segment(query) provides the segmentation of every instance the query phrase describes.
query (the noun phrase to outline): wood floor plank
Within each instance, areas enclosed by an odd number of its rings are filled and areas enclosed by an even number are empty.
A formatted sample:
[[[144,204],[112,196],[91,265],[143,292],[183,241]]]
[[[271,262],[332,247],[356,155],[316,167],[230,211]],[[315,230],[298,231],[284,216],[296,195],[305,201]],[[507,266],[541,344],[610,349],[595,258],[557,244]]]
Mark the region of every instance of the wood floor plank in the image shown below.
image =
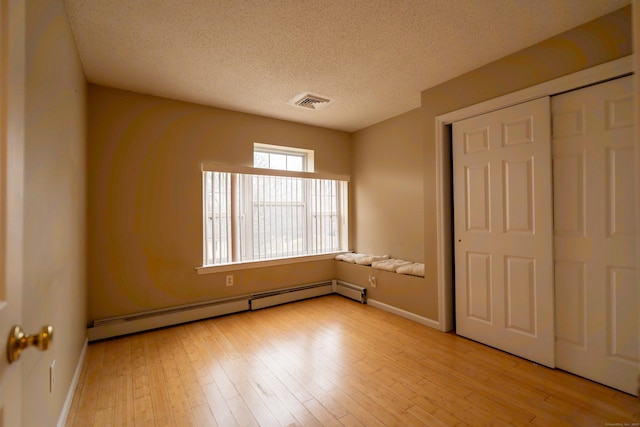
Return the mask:
[[[228,405],[226,400],[218,388],[217,383],[209,383],[203,386],[203,389],[207,403],[212,412],[215,419],[218,425],[226,427],[226,426],[233,427],[237,424],[233,415]]]
[[[239,395],[235,397],[228,400],[228,404],[230,409],[233,414],[237,424],[241,426],[258,426],[260,425],[254,416],[252,411],[250,409],[245,403],[241,396]]]
[[[339,389],[336,389],[334,393],[335,399],[339,401],[344,408],[361,423],[367,426],[383,426],[385,425],[358,402],[347,395]]]
[[[426,397],[421,395],[418,395],[411,400],[418,407],[431,415],[440,422],[441,422],[449,426],[457,426],[463,424],[462,420],[446,410],[436,404]]]
[[[452,424],[448,424],[431,414],[417,405],[414,405],[407,409],[407,412],[413,415],[417,419],[421,421],[423,425],[427,425],[437,427],[445,427]]]
[[[296,378],[295,376],[290,375],[286,368],[281,365],[271,354],[260,354],[259,356],[264,361],[265,365],[273,375],[275,375],[290,392],[301,402],[305,402],[312,399],[313,397]]]
[[[175,422],[185,426],[197,426],[198,424],[190,403],[182,386],[183,385],[168,386],[167,391],[173,417]]]
[[[361,392],[359,392],[349,397],[371,415],[381,422],[384,426],[405,426],[409,424],[403,421],[397,416],[390,411],[388,405],[379,404],[376,400]]]
[[[112,407],[102,409],[98,409],[95,413],[94,419],[91,423],[86,425],[94,426],[105,427],[117,427],[114,423],[114,408]]]
[[[338,420],[342,426],[349,427],[364,427],[364,424],[363,424],[359,421],[352,415],[348,414]]]
[[[93,382],[90,378],[90,367],[94,364],[93,359],[98,353],[100,346],[96,345],[93,352],[87,352],[76,390],[72,402],[66,424],[67,427],[82,424],[76,424],[76,420],[85,425],[90,425],[90,420],[92,420],[95,413],[95,407],[97,400],[97,387],[93,387]]]
[[[116,376],[116,395],[114,411],[114,424],[122,427],[134,425],[134,402],[133,377],[129,370],[129,373],[122,375]]]
[[[164,426],[187,425],[214,426],[404,426],[457,426],[498,425],[560,426],[604,425],[608,423],[638,423],[640,419],[640,400],[628,395],[562,371],[550,369],[450,333],[443,333],[384,311],[337,296],[326,296],[256,311],[221,317],[90,344],[67,419],[66,426]]]
[[[269,427],[270,426],[279,426],[280,424],[267,405],[262,400],[253,388],[248,382],[237,383],[236,386],[241,397],[260,425]]]
[[[531,422],[535,417],[535,415],[524,408],[514,405],[496,395],[473,393],[464,399],[466,400],[486,408],[490,411],[495,418],[503,421],[507,424],[516,425],[525,425]]]
[[[259,375],[261,376],[254,376],[249,383],[255,392],[276,419],[280,425],[288,426],[297,424],[296,418],[290,411],[284,403],[279,399],[278,395],[274,392],[272,381],[277,382],[271,377]]]
[[[149,359],[147,364],[149,371],[149,384],[151,401],[156,425],[171,425],[174,419],[169,399],[167,385],[163,373],[161,363],[159,359],[158,350],[156,345],[156,341],[152,339],[144,340],[145,350],[149,355]]]
[[[434,384],[427,383],[419,390],[419,394],[435,405],[438,409],[442,409],[446,414],[455,415],[455,417],[470,425],[477,425],[479,424],[486,425],[490,424],[496,420],[496,415],[492,413],[489,409],[481,405],[477,405],[448,391],[447,388],[440,387]]]
[[[198,426],[209,427],[217,427],[218,425],[216,422],[210,407],[207,403],[195,406],[193,410]]]
[[[153,406],[151,402],[151,397],[149,392],[149,394],[142,396],[138,398],[134,399],[134,415],[133,413],[134,424],[136,427],[141,426],[147,426],[151,427],[155,425],[154,417]]]
[[[304,405],[315,418],[324,426],[340,426],[342,425],[321,403],[314,399],[305,402]]]
[[[334,393],[327,391],[321,387],[308,387],[315,400],[319,401],[335,418],[339,419],[345,416],[348,412],[344,406],[334,397]]]
[[[269,383],[274,393],[282,403],[297,420],[297,424],[303,426],[318,427],[322,425],[314,415],[307,409],[302,401],[298,400],[292,392],[282,383],[278,377],[272,374],[268,374],[264,377]],[[306,403],[309,400],[305,400]]]
[[[334,385],[327,387],[328,380],[322,377],[320,372],[313,370],[310,372],[305,372],[295,369],[289,372],[291,377],[296,379],[310,397],[310,399],[303,400],[303,402],[310,400],[316,400],[337,419],[344,416],[347,412],[343,406],[335,399],[332,392],[326,391],[334,389]],[[284,370],[291,369],[294,361],[281,354],[277,353],[273,356]]]
[[[207,372],[213,383],[215,383],[221,394],[227,399],[235,397],[238,395],[237,391],[234,386],[232,381],[228,376],[222,365],[224,355],[221,357],[212,350],[212,343],[217,344],[213,337],[207,337],[202,340],[194,341],[204,361]],[[206,383],[209,383],[208,378]]]
[[[344,380],[354,385],[359,391],[359,392],[364,394],[378,404],[386,408],[391,413],[396,416],[405,413],[407,409],[414,405],[410,401],[398,395],[391,389],[378,381],[374,377],[366,378],[354,375],[346,377]]]

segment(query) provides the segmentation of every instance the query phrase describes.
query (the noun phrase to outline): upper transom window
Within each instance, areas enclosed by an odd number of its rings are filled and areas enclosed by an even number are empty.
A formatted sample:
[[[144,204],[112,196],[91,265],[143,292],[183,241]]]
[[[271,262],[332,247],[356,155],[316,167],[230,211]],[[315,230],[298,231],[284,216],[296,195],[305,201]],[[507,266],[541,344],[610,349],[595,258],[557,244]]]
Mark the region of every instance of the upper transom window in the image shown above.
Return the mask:
[[[304,172],[313,172],[313,150],[309,150],[289,147],[258,143],[254,143],[254,167],[259,168],[282,170]]]

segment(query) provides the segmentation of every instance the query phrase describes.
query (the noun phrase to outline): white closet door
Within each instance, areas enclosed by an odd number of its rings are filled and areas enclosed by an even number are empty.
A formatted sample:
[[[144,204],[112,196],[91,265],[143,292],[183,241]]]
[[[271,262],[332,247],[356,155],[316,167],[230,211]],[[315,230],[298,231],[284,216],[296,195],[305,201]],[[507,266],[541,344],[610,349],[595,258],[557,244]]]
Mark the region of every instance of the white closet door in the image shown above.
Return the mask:
[[[640,368],[638,335],[639,303],[639,281],[636,240],[638,236],[636,220],[634,130],[635,115],[632,77],[627,77],[556,96],[552,100],[553,123],[554,222],[557,358],[558,367],[637,396]]]
[[[544,98],[461,121],[453,124],[455,267],[456,333],[550,367],[555,364],[554,335],[554,300],[553,283],[550,113],[549,98]]]

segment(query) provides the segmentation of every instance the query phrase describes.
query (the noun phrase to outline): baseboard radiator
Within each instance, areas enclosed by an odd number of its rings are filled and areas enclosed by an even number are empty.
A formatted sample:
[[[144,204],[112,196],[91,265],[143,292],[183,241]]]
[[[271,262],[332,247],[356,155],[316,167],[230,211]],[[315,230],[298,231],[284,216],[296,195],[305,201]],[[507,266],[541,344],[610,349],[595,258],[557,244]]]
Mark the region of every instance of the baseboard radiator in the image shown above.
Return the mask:
[[[261,293],[252,294],[250,304],[251,310],[255,310],[291,302],[334,293],[332,281],[280,289]]]
[[[151,311],[129,315],[97,320],[87,328],[87,337],[90,342],[189,322],[250,310],[255,310],[305,299],[336,293],[362,303],[366,303],[366,288],[337,280],[322,282],[280,289],[236,297]]]
[[[250,295],[237,297],[175,307],[123,316],[97,320],[87,329],[87,338],[92,341],[109,338],[189,322],[249,310]]]
[[[335,292],[339,294],[354,300],[358,301],[363,304],[367,303],[366,302],[366,288],[349,283],[338,280],[334,282],[336,282]]]

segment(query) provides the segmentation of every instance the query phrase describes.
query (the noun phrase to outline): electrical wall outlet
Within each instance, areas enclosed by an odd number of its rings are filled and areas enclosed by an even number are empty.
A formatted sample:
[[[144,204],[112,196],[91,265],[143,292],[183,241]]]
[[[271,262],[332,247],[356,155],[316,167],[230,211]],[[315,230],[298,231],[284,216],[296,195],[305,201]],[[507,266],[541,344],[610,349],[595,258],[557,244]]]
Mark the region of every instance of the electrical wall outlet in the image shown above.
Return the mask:
[[[226,286],[229,287],[234,285],[234,276],[232,275],[227,275],[226,278]]]
[[[369,276],[369,283],[372,288],[375,288],[377,285],[377,281],[375,276]]]
[[[55,360],[53,360],[50,365],[49,370],[49,392],[52,393],[54,388],[55,382]]]

